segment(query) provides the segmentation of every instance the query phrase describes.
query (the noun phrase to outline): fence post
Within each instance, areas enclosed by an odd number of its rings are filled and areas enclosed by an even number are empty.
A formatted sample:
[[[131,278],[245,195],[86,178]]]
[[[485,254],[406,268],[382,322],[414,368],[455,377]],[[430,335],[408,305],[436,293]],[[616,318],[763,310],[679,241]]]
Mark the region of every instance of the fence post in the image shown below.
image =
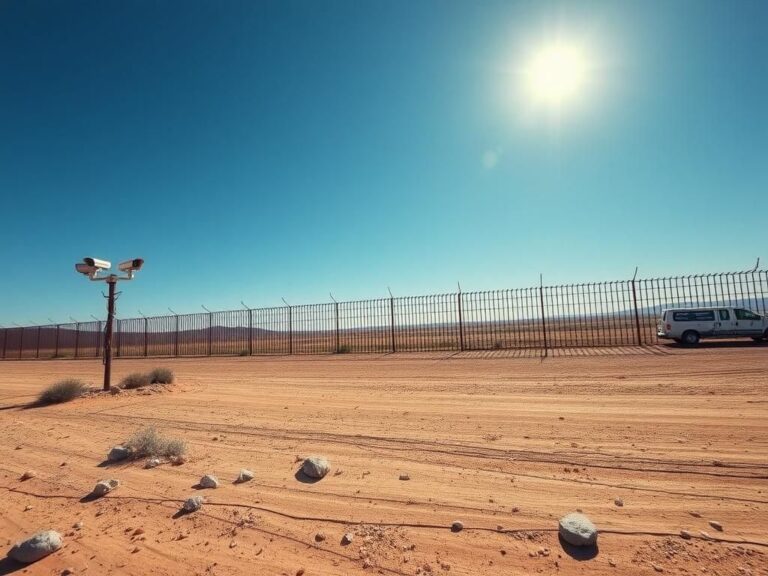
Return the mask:
[[[391,350],[392,353],[396,352],[395,335],[394,310],[394,299],[390,292],[390,328]]]
[[[339,307],[337,302],[334,302],[335,314],[335,352],[338,354],[340,350],[340,343],[339,320]]]
[[[60,325],[56,324],[56,330],[55,347],[54,358],[57,358],[59,354],[59,339]]]
[[[2,358],[5,359],[6,346],[7,336],[7,329],[3,328],[2,330],[3,334],[3,349]]]
[[[253,355],[253,326],[252,309],[249,308],[249,345],[248,349],[249,351],[249,355]]]
[[[179,319],[178,315],[174,315],[175,317],[175,329],[174,352],[174,356],[177,357],[179,356]]]
[[[97,344],[96,348],[95,357],[97,358],[101,356],[101,321],[97,320]]]
[[[208,312],[209,319],[208,340],[208,351],[207,355],[211,357],[212,351],[212,312]]]
[[[116,356],[119,357],[121,356],[121,350],[123,337],[121,329],[120,330],[121,324],[121,320],[116,319],[116,325],[117,331],[116,329],[117,343]]]
[[[548,343],[546,322],[544,301],[543,294],[543,282],[540,276],[540,285],[539,289],[540,303],[541,316],[543,332],[544,346],[544,356],[547,357],[548,355]]]
[[[637,342],[638,346],[642,346],[641,330],[640,329],[639,312],[637,302],[636,285],[635,280],[637,272],[637,268],[636,267],[635,274],[631,282],[634,310],[636,332]]]
[[[76,334],[75,345],[74,358],[76,359],[78,358],[79,348],[79,323],[76,323]]]
[[[148,357],[148,320],[145,316],[144,319],[144,357]]]
[[[39,360],[40,347],[41,327],[42,326],[38,326],[37,329],[37,339],[36,354],[35,358]]]
[[[459,346],[461,352],[465,350],[464,336],[463,315],[462,291],[459,284],[459,290],[457,294],[458,323],[459,325]]]

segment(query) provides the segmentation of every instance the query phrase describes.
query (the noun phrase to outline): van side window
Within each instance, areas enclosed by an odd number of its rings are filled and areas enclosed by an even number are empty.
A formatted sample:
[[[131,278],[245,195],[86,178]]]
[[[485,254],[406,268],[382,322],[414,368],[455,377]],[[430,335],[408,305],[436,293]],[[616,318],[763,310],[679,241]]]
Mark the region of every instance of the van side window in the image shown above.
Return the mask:
[[[711,321],[715,321],[715,315],[714,310],[706,310],[700,311],[677,311],[673,312],[673,317],[674,321],[680,322]]]
[[[720,310],[719,311],[719,316],[720,320],[725,321],[729,320],[730,316],[728,310],[724,310],[722,309]]]
[[[759,320],[761,317],[747,310],[741,309],[734,309],[735,315],[738,320]]]

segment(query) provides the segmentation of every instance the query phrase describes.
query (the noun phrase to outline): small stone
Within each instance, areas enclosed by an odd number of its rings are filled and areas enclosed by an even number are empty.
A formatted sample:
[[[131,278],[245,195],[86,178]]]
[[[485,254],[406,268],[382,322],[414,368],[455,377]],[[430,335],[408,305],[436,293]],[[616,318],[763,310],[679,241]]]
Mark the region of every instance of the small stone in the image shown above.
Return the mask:
[[[38,561],[59,549],[62,545],[62,539],[60,534],[54,530],[40,531],[29,538],[14,545],[8,553],[9,557],[19,562],[26,564]]]
[[[138,553],[140,550],[141,549],[137,546],[135,546],[132,550],[131,552],[134,553]]]
[[[616,567],[616,561],[612,559],[609,559],[608,561],[610,566],[612,567]]]
[[[68,567],[69,568],[65,568],[61,573],[62,576],[70,576],[74,574],[75,573],[74,568]]]
[[[143,528],[139,527],[134,530],[132,534],[134,535],[132,536],[137,536],[141,535],[145,533],[145,531]]]
[[[34,508],[30,505],[26,505],[24,510],[25,512],[33,509]]]
[[[454,532],[459,532],[463,530],[464,526],[462,522],[457,520],[452,523],[451,527],[451,531]]]
[[[237,542],[233,540],[233,541],[230,542],[229,547],[230,549],[233,548],[237,546]]]
[[[303,473],[310,478],[321,479],[330,471],[330,464],[326,458],[322,457],[312,456],[303,461],[302,469]]]
[[[178,455],[176,456],[172,456],[170,459],[170,463],[175,466],[181,465],[187,462],[188,460],[186,456],[182,455]]]
[[[713,460],[712,463],[713,466],[718,467],[723,467],[724,465],[724,463],[722,461],[718,460]]]
[[[92,491],[92,495],[96,497],[101,497],[105,495],[118,487],[120,483],[118,479],[110,479],[108,480],[104,480],[97,482]]]
[[[716,521],[708,521],[709,525],[713,528],[718,531],[723,531],[723,527],[722,524]]]
[[[660,566],[656,564],[652,564],[652,566],[655,571],[660,573],[664,571],[663,567]]]
[[[218,488],[219,482],[217,478],[213,475],[204,475],[199,482],[199,486],[202,488],[209,488],[213,489]]]
[[[251,480],[254,478],[254,474],[252,471],[245,469],[241,469],[235,481],[237,483],[243,483]]]
[[[682,529],[684,530],[680,530],[680,537],[686,540],[690,540],[692,537],[691,533],[689,531]]]
[[[354,540],[354,536],[352,533],[348,532],[343,535],[343,536],[341,541],[342,545],[349,545]]]
[[[305,574],[305,570],[304,568],[300,568],[296,573],[296,576],[302,576]]]
[[[623,499],[617,498],[614,500],[614,504],[618,507],[623,507],[624,505]]]
[[[131,456],[131,451],[129,448],[119,445],[113,447],[108,454],[107,459],[111,462],[115,462],[125,460]]]
[[[116,386],[111,386],[110,389],[110,394],[113,395],[118,395],[122,393],[123,391],[120,387]]]
[[[37,476],[36,472],[32,470],[27,470],[21,475],[20,480],[23,481],[33,478]]]
[[[319,532],[315,534],[315,538],[314,536],[316,542],[321,542],[326,540],[326,536],[323,532]]]
[[[184,501],[181,509],[185,512],[193,512],[199,510],[202,506],[204,502],[204,498],[201,496],[193,496]]]
[[[74,528],[78,530],[82,529],[84,524],[83,523],[82,521],[79,521],[73,525]]]
[[[160,465],[162,461],[158,458],[150,458],[145,464],[145,468],[148,469],[154,468]]]
[[[702,517],[701,516],[700,512],[692,511],[687,512],[693,517],[698,518]]]
[[[597,530],[595,526],[588,517],[583,514],[577,513],[570,513],[559,520],[559,534],[565,541],[575,546],[595,546],[597,539]]]
[[[399,480],[403,481],[407,481],[411,479],[410,478],[409,474],[405,473],[399,475]]]

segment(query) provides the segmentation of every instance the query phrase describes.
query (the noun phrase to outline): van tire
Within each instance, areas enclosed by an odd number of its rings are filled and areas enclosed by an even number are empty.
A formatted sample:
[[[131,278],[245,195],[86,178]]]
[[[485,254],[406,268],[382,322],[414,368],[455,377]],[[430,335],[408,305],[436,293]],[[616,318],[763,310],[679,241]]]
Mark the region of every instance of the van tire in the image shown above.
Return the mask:
[[[688,346],[695,346],[699,343],[700,337],[699,333],[694,330],[687,330],[682,335],[682,339],[683,345]]]

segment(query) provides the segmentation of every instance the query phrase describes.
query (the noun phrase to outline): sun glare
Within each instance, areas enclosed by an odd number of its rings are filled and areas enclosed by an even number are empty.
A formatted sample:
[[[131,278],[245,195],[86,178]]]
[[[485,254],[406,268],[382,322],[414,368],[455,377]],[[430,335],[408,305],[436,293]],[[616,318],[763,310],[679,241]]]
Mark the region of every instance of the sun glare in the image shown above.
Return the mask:
[[[545,47],[534,53],[525,71],[528,92],[535,103],[558,107],[576,98],[582,91],[588,75],[588,61],[584,51],[577,46],[561,43],[557,43]]]

